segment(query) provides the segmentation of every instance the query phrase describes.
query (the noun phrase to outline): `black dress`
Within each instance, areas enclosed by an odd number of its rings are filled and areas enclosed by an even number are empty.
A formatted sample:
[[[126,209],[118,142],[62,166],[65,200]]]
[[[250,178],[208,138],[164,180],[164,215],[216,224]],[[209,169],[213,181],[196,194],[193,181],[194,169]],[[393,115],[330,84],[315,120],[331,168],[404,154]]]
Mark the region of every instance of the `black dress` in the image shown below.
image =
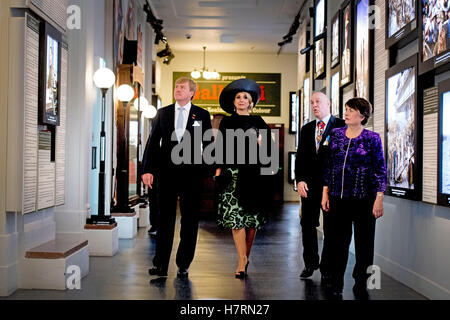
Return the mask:
[[[250,147],[259,151],[259,146],[255,139],[248,139],[244,147],[243,145],[239,146],[235,139],[234,150],[234,160],[233,164],[226,164],[227,154],[226,150],[227,140],[227,130],[236,130],[241,129],[249,136],[253,135],[256,138],[261,134],[263,129],[267,130],[267,135],[262,134],[263,138],[270,137],[270,129],[261,117],[252,115],[244,116],[233,114],[232,116],[222,119],[219,130],[223,138],[223,152],[225,165],[219,166],[222,170],[218,196],[218,226],[222,228],[233,229],[253,228],[258,229],[262,227],[267,221],[263,210],[264,204],[261,198],[264,198],[261,193],[266,189],[261,183],[262,179],[260,172],[261,166],[258,158],[257,164],[251,164],[248,156]],[[237,158],[244,153],[246,155],[244,164],[237,164]],[[251,142],[256,143],[256,148],[254,145],[250,146]]]

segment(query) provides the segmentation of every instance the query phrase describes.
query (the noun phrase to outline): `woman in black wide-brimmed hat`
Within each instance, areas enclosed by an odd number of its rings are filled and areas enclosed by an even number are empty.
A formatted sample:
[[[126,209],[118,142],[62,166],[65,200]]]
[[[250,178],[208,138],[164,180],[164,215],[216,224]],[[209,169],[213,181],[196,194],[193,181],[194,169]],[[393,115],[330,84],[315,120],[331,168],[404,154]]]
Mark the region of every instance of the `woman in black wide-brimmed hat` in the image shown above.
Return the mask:
[[[250,115],[250,113],[261,97],[261,89],[254,81],[247,79],[240,79],[229,84],[222,92],[220,96],[220,106],[232,116],[223,118],[220,124],[218,137],[216,141],[217,146],[222,148],[224,164],[217,167],[215,180],[218,191],[218,226],[227,229],[231,229],[238,255],[238,266],[235,274],[236,278],[245,278],[249,262],[249,258],[256,231],[264,225],[266,221],[263,211],[265,197],[261,194],[260,190],[265,189],[261,184],[261,167],[259,159],[255,162],[251,161],[252,157],[259,155],[259,149],[270,137],[270,130],[268,126],[260,116]],[[237,141],[245,136],[246,142],[240,145]],[[231,132],[237,137],[230,137]],[[245,161],[238,161],[238,158],[245,159]],[[232,144],[230,140],[235,140]]]

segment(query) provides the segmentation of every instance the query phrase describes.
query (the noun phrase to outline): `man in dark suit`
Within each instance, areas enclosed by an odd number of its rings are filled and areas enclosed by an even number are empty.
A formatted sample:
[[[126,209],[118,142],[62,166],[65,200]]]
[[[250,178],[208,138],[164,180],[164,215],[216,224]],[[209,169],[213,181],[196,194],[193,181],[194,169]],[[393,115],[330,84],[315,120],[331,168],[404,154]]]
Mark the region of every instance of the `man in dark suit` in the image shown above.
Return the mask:
[[[197,88],[196,82],[188,78],[181,78],[176,81],[174,92],[176,103],[158,110],[146,148],[143,158],[143,172],[142,179],[145,185],[152,189],[154,176],[158,174],[159,202],[160,209],[159,226],[156,241],[156,253],[153,261],[154,267],[149,270],[149,274],[166,277],[168,269],[173,242],[178,197],[180,197],[181,224],[180,237],[180,243],[177,251],[176,260],[178,268],[178,277],[187,277],[189,265],[193,261],[197,239],[199,214],[201,201],[200,192],[204,176],[207,172],[202,160],[203,150],[210,142],[202,141],[204,133],[212,127],[209,112],[203,109],[191,104]]]
[[[328,228],[326,214],[323,219],[324,241],[322,253],[319,266],[318,240],[317,237],[317,228],[320,224],[319,222],[322,194],[322,182],[324,155],[324,150],[329,141],[327,140],[332,129],[345,126],[345,121],[335,117],[330,114],[330,101],[326,95],[320,92],[316,92],[311,99],[311,108],[316,118],[317,119],[305,125],[301,128],[300,139],[296,156],[295,173],[302,205],[301,212],[301,217],[304,269],[300,276],[302,278],[309,278],[320,267],[323,282],[330,280],[329,270],[329,252],[327,252],[329,247],[327,234]]]

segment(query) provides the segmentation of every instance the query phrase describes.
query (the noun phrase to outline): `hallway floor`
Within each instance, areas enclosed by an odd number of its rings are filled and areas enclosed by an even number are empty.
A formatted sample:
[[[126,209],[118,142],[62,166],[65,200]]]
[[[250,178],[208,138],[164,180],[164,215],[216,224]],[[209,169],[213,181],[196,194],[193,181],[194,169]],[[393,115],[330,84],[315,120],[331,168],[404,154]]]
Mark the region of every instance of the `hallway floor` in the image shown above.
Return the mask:
[[[298,277],[303,268],[301,237],[298,214],[298,204],[289,203],[277,210],[264,229],[257,234],[250,261],[248,278],[244,280],[235,279],[234,274],[237,264],[236,254],[230,231],[218,231],[214,220],[203,220],[200,224],[196,257],[190,269],[189,278],[181,280],[176,278],[175,254],[178,243],[179,219],[177,223],[177,230],[168,278],[164,280],[149,276],[148,272],[154,253],[155,239],[147,235],[147,230],[140,229],[137,238],[132,240],[120,240],[118,254],[112,258],[90,257],[90,274],[82,280],[81,290],[66,291],[28,290],[19,290],[7,299],[42,300],[114,299],[129,300],[219,300],[223,299],[238,300],[323,300],[327,298],[320,284],[320,272],[316,271],[311,279],[302,280]],[[423,296],[382,273],[381,282],[381,289],[370,291],[370,300],[426,300]],[[351,275],[354,263],[354,256],[350,255],[343,295],[344,300],[355,300],[352,290],[353,282]]]

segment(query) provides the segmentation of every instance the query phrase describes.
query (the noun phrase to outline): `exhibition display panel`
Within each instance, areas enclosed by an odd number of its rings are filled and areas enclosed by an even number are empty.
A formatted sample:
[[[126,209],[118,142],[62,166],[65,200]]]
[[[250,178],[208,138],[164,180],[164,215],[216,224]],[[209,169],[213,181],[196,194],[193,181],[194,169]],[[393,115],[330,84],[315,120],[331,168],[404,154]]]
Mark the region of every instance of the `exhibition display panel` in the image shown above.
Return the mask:
[[[353,42],[353,0],[345,0],[341,7],[341,22],[341,40],[340,59],[341,63],[340,78],[340,82],[341,86],[345,86],[353,82],[353,51],[354,47]]]
[[[445,206],[450,207],[450,78],[438,84],[439,102],[439,122],[438,147],[439,151],[438,180],[438,204]]]
[[[418,137],[421,123],[417,105],[417,86],[418,82],[417,67],[417,61],[418,55],[416,54],[386,71],[386,126],[385,145],[386,149],[385,156],[387,164],[387,193],[390,195],[414,200],[418,200],[421,193],[421,180],[419,174],[421,167],[421,149],[418,143]]]
[[[417,23],[418,11],[417,9],[419,0],[386,0],[386,34],[385,38],[386,48],[387,49],[397,44],[399,46],[403,46],[417,38]]]
[[[373,29],[370,24],[371,22],[369,15],[369,6],[372,4],[370,0],[359,0],[356,2],[355,13],[356,18],[355,21],[356,25],[355,34],[355,80],[356,96],[364,98],[369,101],[373,102],[372,95],[373,62]]]
[[[340,60],[340,12],[339,10],[333,18],[331,24],[331,68],[335,67],[339,64]]]
[[[420,9],[420,14],[419,18],[420,24],[420,34],[419,41],[420,55],[419,74],[423,74],[433,70],[439,73],[450,69],[450,38],[449,25],[450,17],[449,13],[450,7],[445,1],[425,0],[419,0],[421,4]]]

